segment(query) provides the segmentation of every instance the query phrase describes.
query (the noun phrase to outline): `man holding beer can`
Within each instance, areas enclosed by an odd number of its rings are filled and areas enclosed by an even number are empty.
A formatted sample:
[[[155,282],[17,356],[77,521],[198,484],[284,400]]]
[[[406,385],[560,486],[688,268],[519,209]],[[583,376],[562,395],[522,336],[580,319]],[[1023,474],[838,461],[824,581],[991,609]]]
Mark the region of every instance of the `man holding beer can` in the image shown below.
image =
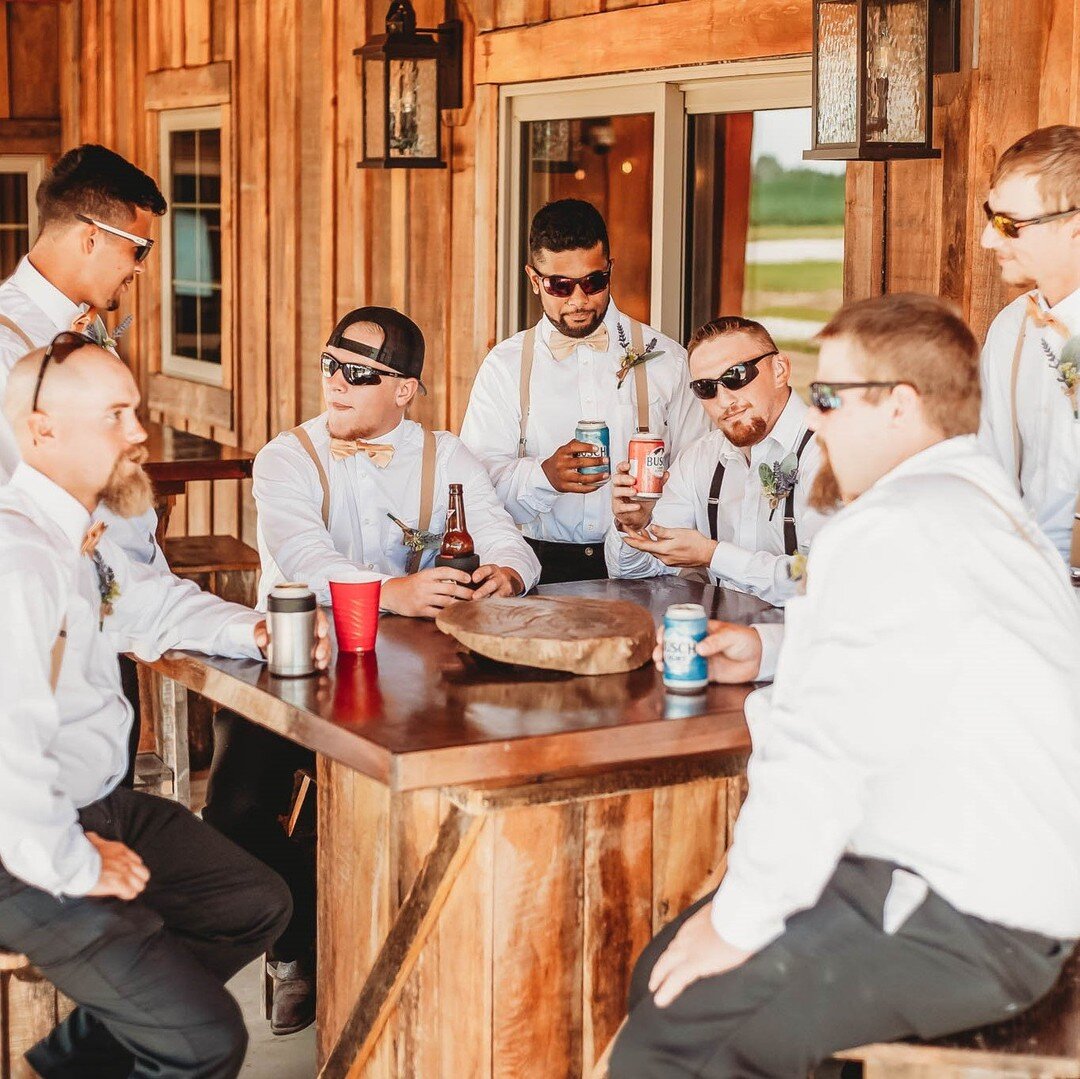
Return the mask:
[[[647,577],[697,569],[707,571],[711,582],[746,592],[779,607],[798,589],[796,554],[807,549],[823,518],[809,507],[808,492],[819,465],[819,452],[807,423],[808,408],[789,386],[790,365],[761,323],[734,316],[712,320],[694,333],[689,344],[691,388],[718,429],[703,435],[678,455],[668,476],[663,469],[663,441],[646,431],[629,441],[629,460],[618,464],[612,483],[613,523],[604,544],[611,577]]]

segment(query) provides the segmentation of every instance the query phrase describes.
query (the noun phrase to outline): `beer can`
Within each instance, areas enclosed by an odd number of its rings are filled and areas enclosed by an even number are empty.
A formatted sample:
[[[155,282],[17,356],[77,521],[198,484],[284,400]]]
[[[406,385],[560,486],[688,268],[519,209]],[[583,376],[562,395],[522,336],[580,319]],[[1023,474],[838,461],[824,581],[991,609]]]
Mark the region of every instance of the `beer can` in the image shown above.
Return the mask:
[[[610,438],[609,429],[605,421],[595,420],[579,420],[575,432],[575,438],[582,442],[589,443],[596,447],[595,455],[610,458]],[[584,474],[597,474],[609,471],[610,465],[580,466],[579,471]]]
[[[665,469],[665,444],[663,438],[652,432],[639,432],[630,439],[628,453],[631,477],[635,480],[635,498],[642,501],[659,499],[662,492],[662,482]]]
[[[272,675],[287,678],[308,676],[316,672],[312,653],[315,642],[316,614],[316,598],[314,592],[304,583],[284,582],[277,585],[270,591],[267,602],[268,624],[270,635],[269,670]]]
[[[673,604],[666,609],[664,622],[663,661],[663,682],[667,691],[679,693],[700,693],[707,684],[707,659],[697,653],[696,644],[705,638],[707,631],[707,622],[704,607],[699,604]]]

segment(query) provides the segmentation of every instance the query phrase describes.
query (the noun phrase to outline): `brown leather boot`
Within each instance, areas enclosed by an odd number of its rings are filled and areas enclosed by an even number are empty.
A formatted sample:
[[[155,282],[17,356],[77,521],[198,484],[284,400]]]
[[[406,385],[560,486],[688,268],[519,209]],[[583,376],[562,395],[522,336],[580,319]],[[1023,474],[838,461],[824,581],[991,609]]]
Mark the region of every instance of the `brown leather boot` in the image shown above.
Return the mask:
[[[316,987],[313,965],[300,960],[287,962],[279,960],[267,962],[267,969],[272,979],[271,1032],[275,1035],[288,1035],[301,1031],[313,1023],[315,1019]]]

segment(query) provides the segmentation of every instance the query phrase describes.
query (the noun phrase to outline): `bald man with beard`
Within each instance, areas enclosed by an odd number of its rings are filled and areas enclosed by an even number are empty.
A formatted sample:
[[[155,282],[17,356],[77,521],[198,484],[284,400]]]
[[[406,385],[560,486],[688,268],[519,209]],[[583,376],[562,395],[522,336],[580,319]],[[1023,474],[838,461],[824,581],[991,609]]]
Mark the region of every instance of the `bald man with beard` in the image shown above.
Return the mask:
[[[22,953],[77,1006],[64,1022],[26,1054],[30,1064],[45,1078],[99,1075],[233,1077],[242,1066],[246,1045],[245,1023],[224,982],[276,940],[291,913],[289,892],[279,877],[177,803],[122,788],[131,710],[122,692],[116,654],[127,650],[151,660],[172,647],[261,660],[269,638],[263,616],[200,591],[195,585],[131,560],[91,516],[102,502],[121,517],[141,513],[151,504],[151,486],[140,465],[146,435],[136,415],[140,394],[122,361],[76,334],[64,333],[16,362],[7,384],[3,407],[22,455],[9,484],[0,489],[0,686],[0,948]],[[325,667],[329,653],[323,622],[315,661]]]

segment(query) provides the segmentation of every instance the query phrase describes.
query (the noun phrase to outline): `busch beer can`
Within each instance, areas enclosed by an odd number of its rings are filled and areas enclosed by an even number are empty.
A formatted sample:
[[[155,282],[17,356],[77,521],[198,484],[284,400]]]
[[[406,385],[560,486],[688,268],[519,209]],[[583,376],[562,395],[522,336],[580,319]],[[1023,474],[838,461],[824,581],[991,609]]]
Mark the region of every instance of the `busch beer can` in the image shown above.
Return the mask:
[[[575,438],[582,442],[589,443],[596,447],[594,456],[610,458],[610,434],[606,422],[595,420],[579,420],[575,432]],[[599,474],[609,471],[609,465],[580,466],[579,471],[584,474]]]
[[[666,609],[664,622],[663,659],[663,682],[667,691],[685,693],[700,693],[707,685],[707,659],[697,653],[696,644],[705,638],[707,631],[707,622],[704,607],[699,604],[673,604]]]
[[[628,454],[630,469],[629,474],[635,481],[635,498],[642,501],[659,499],[662,492],[662,484],[665,467],[665,444],[663,438],[650,431],[636,433],[630,440]]]

